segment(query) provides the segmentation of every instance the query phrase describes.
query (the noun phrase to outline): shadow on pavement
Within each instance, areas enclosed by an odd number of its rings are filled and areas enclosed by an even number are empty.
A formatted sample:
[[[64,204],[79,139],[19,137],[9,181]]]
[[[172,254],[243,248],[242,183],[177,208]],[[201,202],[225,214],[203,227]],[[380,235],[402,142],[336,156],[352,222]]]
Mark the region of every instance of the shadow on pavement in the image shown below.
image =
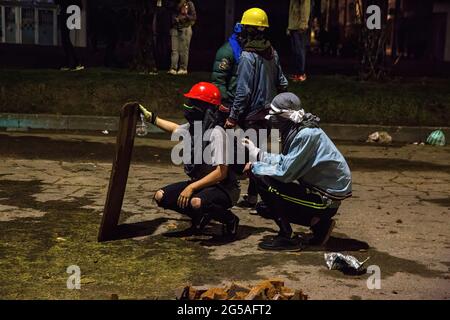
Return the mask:
[[[166,218],[159,218],[149,221],[145,221],[134,223],[122,224],[117,226],[115,237],[114,235],[111,240],[121,240],[133,238],[138,237],[142,237],[151,235],[157,230],[159,226],[165,223],[170,219]]]

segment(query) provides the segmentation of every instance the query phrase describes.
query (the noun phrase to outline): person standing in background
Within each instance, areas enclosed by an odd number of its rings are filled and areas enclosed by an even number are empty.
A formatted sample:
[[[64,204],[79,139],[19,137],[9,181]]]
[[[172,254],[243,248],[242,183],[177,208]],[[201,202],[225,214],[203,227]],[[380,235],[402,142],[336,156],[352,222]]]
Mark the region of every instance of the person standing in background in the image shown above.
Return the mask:
[[[268,112],[267,108],[271,101],[278,93],[286,91],[288,84],[287,80],[283,73],[277,51],[273,47],[267,35],[267,30],[269,27],[269,21],[266,12],[259,8],[252,8],[244,12],[241,22],[242,30],[240,33],[242,52],[240,56],[238,65],[236,87],[233,104],[231,107],[230,114],[225,124],[225,128],[235,128],[237,125],[244,130],[252,129],[258,132],[262,129],[267,129],[267,120],[264,118]],[[258,195],[255,183],[250,179],[248,190],[248,194],[237,205],[241,207],[252,208],[257,204]],[[258,141],[253,142],[258,146]]]
[[[242,26],[240,23],[236,23],[233,33],[226,43],[217,51],[213,67],[212,78],[212,83],[218,87],[221,93],[223,105],[229,108],[233,105],[237,82],[237,72],[240,56],[242,52],[242,37],[241,39]]]
[[[171,67],[168,73],[174,75],[185,75],[189,72],[187,70],[188,67],[190,42],[192,37],[192,27],[195,23],[197,17],[195,7],[192,1],[183,0],[179,0],[175,6],[173,15],[172,16],[172,27],[170,32],[171,36],[172,53],[171,56]]]
[[[67,26],[67,21],[69,17],[67,10],[70,5],[78,5],[81,9],[81,1],[73,0],[55,0],[55,4],[59,6],[58,23],[61,39],[61,44],[64,52],[65,58],[65,63],[61,70],[66,71],[70,70],[73,71],[79,71],[84,69],[84,66],[80,65],[79,61],[77,56],[73,45],[70,38],[70,31]]]
[[[295,71],[291,78],[295,82],[302,82],[307,79],[305,71],[306,59],[306,54],[307,32],[309,25],[311,6],[311,0],[290,0],[289,17],[288,29],[287,32],[291,39],[291,45],[295,61]]]
[[[170,51],[171,53],[170,45],[171,13],[169,9],[169,1],[165,0],[157,0],[155,13],[153,17],[153,45],[155,53],[154,55],[156,60],[157,67],[160,69],[168,69],[170,65]]]

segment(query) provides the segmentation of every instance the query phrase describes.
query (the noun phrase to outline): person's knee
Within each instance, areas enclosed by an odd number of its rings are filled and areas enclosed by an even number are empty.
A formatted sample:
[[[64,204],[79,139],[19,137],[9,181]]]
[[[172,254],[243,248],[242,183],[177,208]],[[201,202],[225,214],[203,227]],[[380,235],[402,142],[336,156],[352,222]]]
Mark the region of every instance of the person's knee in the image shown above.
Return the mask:
[[[158,204],[159,205],[160,205],[164,196],[164,192],[163,190],[159,190],[155,193],[154,198],[154,199]]]
[[[192,209],[197,210],[201,209],[202,204],[202,200],[199,198],[192,198],[190,202],[191,204]]]

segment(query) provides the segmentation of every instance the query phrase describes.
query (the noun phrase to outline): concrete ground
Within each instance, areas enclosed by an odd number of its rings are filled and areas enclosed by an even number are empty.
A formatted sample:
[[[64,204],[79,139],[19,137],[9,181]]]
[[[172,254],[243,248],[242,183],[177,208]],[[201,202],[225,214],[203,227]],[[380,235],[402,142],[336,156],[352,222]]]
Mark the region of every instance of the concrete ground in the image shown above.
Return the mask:
[[[450,299],[450,230],[449,226],[450,204],[450,148],[410,145],[379,146],[338,143],[339,147],[348,160],[353,173],[354,196],[344,202],[337,217],[337,226],[326,248],[308,248],[298,253],[270,253],[258,250],[257,245],[262,238],[277,232],[274,224],[240,209],[233,210],[242,219],[239,240],[230,244],[221,244],[205,238],[185,239],[167,237],[165,233],[188,227],[188,222],[179,214],[158,209],[151,200],[151,195],[162,186],[185,178],[181,168],[170,165],[170,144],[158,136],[137,139],[121,218],[123,225],[116,241],[97,243],[96,239],[107,189],[114,150],[115,138],[111,136],[33,133],[0,133],[0,299],[108,299],[117,294],[121,298],[174,298],[174,290],[187,284],[202,285],[217,285],[229,281],[250,284],[271,277],[283,278],[290,287],[303,290],[312,299]],[[367,265],[378,265],[381,271],[381,289],[370,290],[367,286],[368,274],[353,276],[326,269],[323,253],[333,251],[348,253],[362,260],[370,257]],[[79,266],[81,271],[81,290],[68,290],[66,284],[68,277],[67,268],[73,265]],[[221,226],[213,225],[209,232],[219,232]],[[297,231],[308,231],[299,227]]]

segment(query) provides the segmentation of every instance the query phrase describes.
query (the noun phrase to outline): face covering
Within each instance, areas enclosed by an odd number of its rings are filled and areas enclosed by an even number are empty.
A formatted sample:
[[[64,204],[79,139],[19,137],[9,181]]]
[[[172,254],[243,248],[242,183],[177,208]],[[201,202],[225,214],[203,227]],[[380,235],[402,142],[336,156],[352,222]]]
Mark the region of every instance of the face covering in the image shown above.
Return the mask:
[[[184,108],[185,108],[184,112],[184,116],[191,126],[193,126],[195,121],[203,121],[204,116],[204,112],[198,108],[194,106],[191,106],[187,104],[184,104]]]
[[[278,129],[280,133],[283,150],[283,154],[286,154],[288,150],[293,139],[296,135],[302,128],[309,127],[317,127],[320,120],[319,118],[309,113],[305,113],[303,109],[296,110],[286,109],[280,109],[271,104],[271,109],[268,116],[266,116],[266,120],[268,120],[270,125],[272,129]]]

